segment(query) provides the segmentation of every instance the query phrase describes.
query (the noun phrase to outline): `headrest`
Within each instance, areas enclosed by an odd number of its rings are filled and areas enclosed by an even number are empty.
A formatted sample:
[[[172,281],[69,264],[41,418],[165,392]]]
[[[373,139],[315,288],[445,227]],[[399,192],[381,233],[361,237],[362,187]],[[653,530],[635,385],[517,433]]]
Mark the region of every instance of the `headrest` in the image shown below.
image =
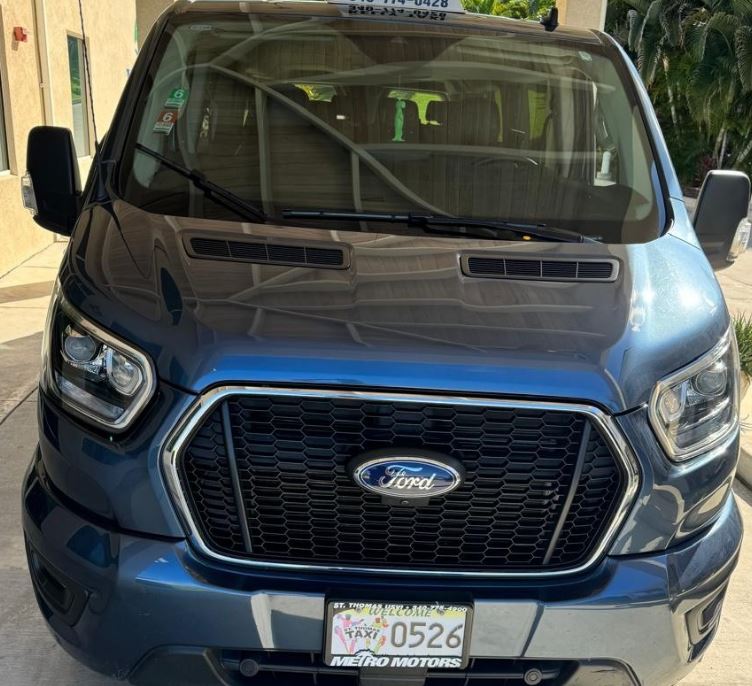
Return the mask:
[[[427,120],[437,122],[442,125],[446,124],[448,113],[448,103],[445,101],[433,100],[428,103],[426,111],[426,116]]]
[[[500,130],[499,112],[495,102],[485,98],[475,97],[466,99],[462,103],[462,119],[461,142],[465,145],[489,146],[497,144]]]

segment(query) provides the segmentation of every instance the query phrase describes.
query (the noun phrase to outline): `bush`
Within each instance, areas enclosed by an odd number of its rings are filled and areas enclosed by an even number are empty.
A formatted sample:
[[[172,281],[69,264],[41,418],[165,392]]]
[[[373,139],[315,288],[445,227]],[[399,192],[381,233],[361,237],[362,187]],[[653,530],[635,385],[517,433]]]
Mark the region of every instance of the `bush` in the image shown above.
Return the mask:
[[[743,372],[752,378],[752,315],[748,316],[739,316],[734,318],[734,322],[740,357],[740,365]]]

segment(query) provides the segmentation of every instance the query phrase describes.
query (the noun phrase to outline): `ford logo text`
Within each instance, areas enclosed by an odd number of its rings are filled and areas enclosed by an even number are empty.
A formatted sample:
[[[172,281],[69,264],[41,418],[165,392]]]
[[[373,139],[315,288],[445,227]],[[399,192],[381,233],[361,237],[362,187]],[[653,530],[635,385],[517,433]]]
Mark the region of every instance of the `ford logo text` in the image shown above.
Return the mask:
[[[427,499],[448,493],[456,489],[462,484],[463,476],[461,464],[450,458],[438,455],[400,455],[399,453],[379,451],[365,455],[355,461],[351,468],[352,479],[365,490],[385,496],[401,499]]]

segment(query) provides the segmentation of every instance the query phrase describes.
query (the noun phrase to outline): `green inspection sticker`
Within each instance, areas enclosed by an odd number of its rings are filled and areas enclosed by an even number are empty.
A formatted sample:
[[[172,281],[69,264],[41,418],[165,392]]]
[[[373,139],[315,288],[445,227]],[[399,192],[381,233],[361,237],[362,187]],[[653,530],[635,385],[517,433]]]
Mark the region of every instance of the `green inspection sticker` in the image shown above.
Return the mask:
[[[177,109],[181,109],[187,101],[189,92],[187,88],[177,88],[172,90],[168,98],[165,103],[165,108]]]

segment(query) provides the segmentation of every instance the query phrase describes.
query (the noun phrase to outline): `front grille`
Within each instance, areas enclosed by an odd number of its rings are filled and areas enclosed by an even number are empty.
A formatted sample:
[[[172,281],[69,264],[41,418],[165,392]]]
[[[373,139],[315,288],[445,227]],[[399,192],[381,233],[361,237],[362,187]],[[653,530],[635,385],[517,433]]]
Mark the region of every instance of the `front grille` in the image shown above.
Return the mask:
[[[247,683],[256,686],[274,685],[283,686],[357,686],[364,683],[358,669],[326,666],[323,662],[320,654],[273,651],[256,652],[222,651],[218,661],[226,671],[240,679],[240,683]],[[469,686],[473,684],[492,684],[502,686],[522,686],[535,683],[544,686],[558,686],[565,683],[576,670],[576,663],[568,661],[471,658],[466,668],[444,672],[429,670],[424,676],[419,672],[410,679],[403,673],[403,683],[419,683],[423,686]],[[244,680],[243,673],[254,675]],[[398,684],[394,676],[391,683]]]
[[[475,572],[537,572],[578,567],[590,559],[614,517],[628,482],[622,464],[588,415],[572,411],[427,401],[251,393],[227,395],[203,420],[178,457],[178,474],[191,515],[206,546],[215,553],[266,562]],[[423,504],[408,506],[390,503],[356,485],[347,472],[348,462],[368,450],[383,449],[429,449],[462,461],[466,477],[459,489]]]

